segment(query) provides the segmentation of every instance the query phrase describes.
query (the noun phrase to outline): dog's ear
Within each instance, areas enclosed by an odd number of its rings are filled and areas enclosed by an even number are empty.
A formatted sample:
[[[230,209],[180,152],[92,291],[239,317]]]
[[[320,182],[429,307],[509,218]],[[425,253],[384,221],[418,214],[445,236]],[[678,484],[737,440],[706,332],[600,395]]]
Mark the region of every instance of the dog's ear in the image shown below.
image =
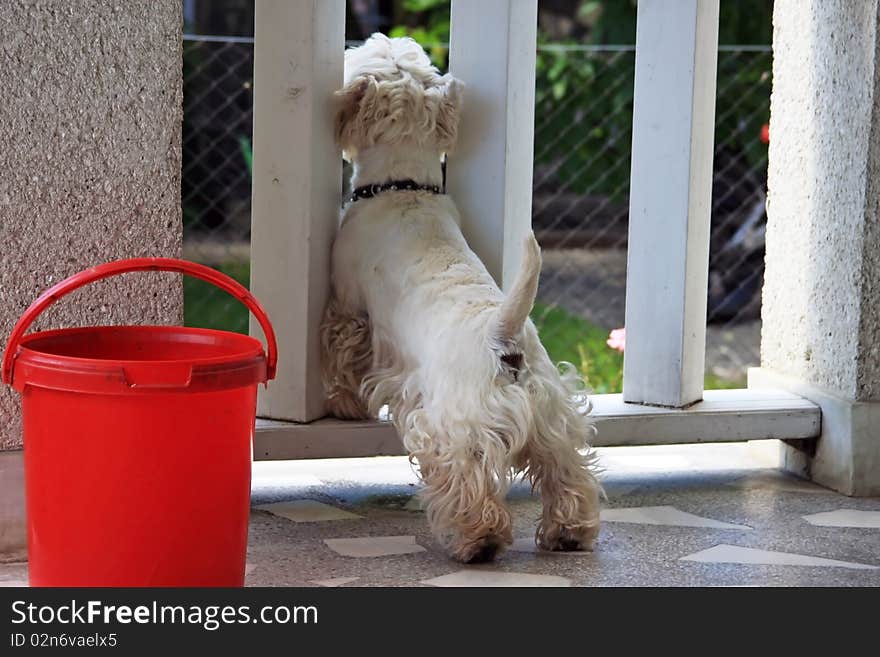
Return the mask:
[[[447,74],[440,79],[444,82],[436,88],[440,96],[437,111],[435,127],[437,142],[443,152],[450,152],[456,141],[461,109],[464,84],[459,80]]]
[[[358,77],[341,89],[335,92],[335,135],[337,143],[344,151],[350,151],[353,147],[351,140],[351,133],[360,108],[361,103],[369,87],[376,84],[374,79],[367,77]]]

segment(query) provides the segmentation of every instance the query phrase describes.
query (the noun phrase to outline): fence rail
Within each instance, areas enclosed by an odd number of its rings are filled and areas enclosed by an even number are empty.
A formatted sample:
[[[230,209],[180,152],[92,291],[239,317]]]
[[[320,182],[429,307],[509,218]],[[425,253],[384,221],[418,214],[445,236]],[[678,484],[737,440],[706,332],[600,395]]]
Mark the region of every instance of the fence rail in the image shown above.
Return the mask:
[[[623,326],[634,57],[634,47],[550,44],[539,47],[536,102],[533,226],[543,248],[545,263],[534,317],[552,356],[578,364],[598,393],[620,390],[622,356],[604,343],[609,330]],[[745,367],[758,363],[760,292],[763,275],[763,237],[771,58],[769,47],[723,46],[719,48],[707,346],[707,387],[743,385]],[[250,174],[252,115],[253,38],[184,36],[184,98],[183,175],[184,249],[187,258],[220,268],[247,285],[249,268]],[[247,317],[237,305],[195,280],[186,284],[186,323],[247,331]]]

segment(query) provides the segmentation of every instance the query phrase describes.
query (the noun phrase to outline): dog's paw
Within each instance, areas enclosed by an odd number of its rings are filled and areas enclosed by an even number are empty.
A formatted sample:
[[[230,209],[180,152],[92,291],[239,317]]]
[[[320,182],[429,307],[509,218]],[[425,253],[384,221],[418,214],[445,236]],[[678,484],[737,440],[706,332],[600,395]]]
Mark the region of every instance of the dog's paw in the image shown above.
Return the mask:
[[[541,549],[551,551],[593,551],[599,531],[599,525],[583,527],[557,527],[550,531],[540,532],[537,537],[537,543]]]
[[[462,545],[450,550],[450,556],[454,559],[466,564],[470,564],[487,563],[492,561],[503,552],[513,540],[497,535],[489,535]]]

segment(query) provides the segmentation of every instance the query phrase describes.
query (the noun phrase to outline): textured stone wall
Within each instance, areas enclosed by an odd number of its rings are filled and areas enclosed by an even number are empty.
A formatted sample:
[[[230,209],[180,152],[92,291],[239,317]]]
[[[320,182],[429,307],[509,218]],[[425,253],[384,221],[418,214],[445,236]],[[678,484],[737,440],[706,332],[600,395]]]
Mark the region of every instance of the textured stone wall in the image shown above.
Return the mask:
[[[762,365],[855,401],[880,400],[880,233],[878,207],[880,200],[880,84],[877,0],[776,0],[774,11],[774,55],[768,195],[767,264],[763,300]]]
[[[0,18],[0,86],[4,90],[0,111],[0,349],[4,349],[15,320],[42,290],[67,276],[95,264],[124,257],[179,255],[182,235],[180,192],[182,99],[181,8],[180,0],[4,0]],[[56,304],[37,324],[36,328],[105,324],[178,323],[182,318],[182,291],[179,277],[172,274],[131,274],[89,287]],[[17,395],[5,386],[0,392],[0,450],[21,445]]]

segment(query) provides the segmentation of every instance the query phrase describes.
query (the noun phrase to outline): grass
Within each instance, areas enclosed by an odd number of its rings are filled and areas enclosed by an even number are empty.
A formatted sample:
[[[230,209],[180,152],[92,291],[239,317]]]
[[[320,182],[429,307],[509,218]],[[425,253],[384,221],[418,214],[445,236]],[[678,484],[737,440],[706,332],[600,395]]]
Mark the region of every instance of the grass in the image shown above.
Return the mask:
[[[560,307],[538,302],[531,314],[546,349],[554,362],[566,361],[576,366],[592,391],[599,394],[620,392],[622,387],[623,355],[607,346],[608,331],[594,325],[583,318],[572,314]],[[242,333],[248,332],[248,311],[241,303],[213,286],[197,279],[184,277],[185,322],[187,326],[218,329]],[[249,285],[250,267],[248,262],[228,262],[213,266],[246,286]],[[744,381],[726,379],[707,372],[704,383],[705,389],[744,388]]]
[[[532,312],[532,318],[536,325],[543,344],[554,362],[567,361],[576,366],[592,391],[598,394],[621,392],[623,375],[623,354],[607,346],[606,342],[609,332],[594,325],[588,321],[559,307],[538,302]],[[712,373],[706,373],[704,380],[704,389],[721,389],[740,388],[745,386],[745,380],[722,378]]]
[[[248,310],[243,304],[226,293],[206,282],[190,277],[184,277],[184,322],[186,326],[223,330],[241,333],[248,333]],[[238,262],[234,261],[212,266],[249,288],[250,268],[249,262]]]
[[[532,317],[546,350],[554,362],[566,361],[575,365],[593,392],[601,394],[620,391],[622,383],[623,354],[607,346],[608,331],[595,326],[585,319],[571,314],[561,307],[544,304],[537,302],[532,312]]]
[[[734,379],[729,379],[721,377],[711,373],[706,373],[704,379],[704,390],[733,389],[746,388],[746,377],[744,372],[740,378]]]

